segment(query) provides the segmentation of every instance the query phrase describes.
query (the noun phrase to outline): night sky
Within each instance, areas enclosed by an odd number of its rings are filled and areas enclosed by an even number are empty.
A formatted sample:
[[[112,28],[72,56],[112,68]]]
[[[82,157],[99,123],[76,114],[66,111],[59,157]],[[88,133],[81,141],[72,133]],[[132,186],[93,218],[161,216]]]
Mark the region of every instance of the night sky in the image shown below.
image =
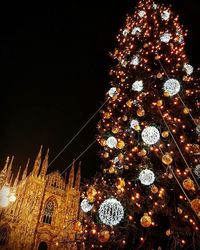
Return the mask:
[[[14,168],[16,172],[20,165],[24,168],[28,157],[31,158],[30,170],[41,144],[44,144],[44,153],[49,146],[50,150],[50,159],[51,161],[87,120],[100,106],[104,101],[105,92],[109,89],[109,69],[113,63],[109,56],[109,51],[113,51],[116,43],[116,36],[125,19],[126,13],[133,13],[137,1],[131,0],[112,0],[90,1],[65,1],[65,4],[58,1],[37,4],[28,0],[24,5],[19,2],[0,6],[0,75],[1,87],[0,110],[0,169],[3,165],[7,156],[15,155]],[[187,52],[193,65],[197,67],[200,63],[200,30],[199,26],[200,2],[196,0],[172,0],[163,2],[172,3],[175,10],[180,16],[182,22],[189,31],[187,42]],[[62,172],[95,138],[97,132],[96,125],[100,117],[96,116],[92,121],[60,157],[50,166],[49,171],[57,169]],[[82,163],[82,175],[88,178],[99,170],[101,162],[97,155],[99,148],[96,143],[81,159]]]

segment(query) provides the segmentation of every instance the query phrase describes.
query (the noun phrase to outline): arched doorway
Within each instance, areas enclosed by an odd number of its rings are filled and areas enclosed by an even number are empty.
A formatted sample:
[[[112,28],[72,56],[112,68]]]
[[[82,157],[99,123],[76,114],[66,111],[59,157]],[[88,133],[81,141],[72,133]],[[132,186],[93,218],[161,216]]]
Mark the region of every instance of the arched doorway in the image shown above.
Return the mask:
[[[40,242],[38,249],[39,250],[48,250],[48,246],[46,242],[42,241],[43,242]]]

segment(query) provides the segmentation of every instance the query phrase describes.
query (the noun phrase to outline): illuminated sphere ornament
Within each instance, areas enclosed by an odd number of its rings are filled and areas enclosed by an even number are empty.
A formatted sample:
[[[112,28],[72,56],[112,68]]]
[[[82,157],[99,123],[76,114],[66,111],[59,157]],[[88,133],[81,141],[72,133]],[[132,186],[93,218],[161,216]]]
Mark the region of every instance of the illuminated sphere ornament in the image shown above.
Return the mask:
[[[108,138],[106,142],[107,146],[110,148],[115,148],[117,145],[117,139],[114,137],[112,136]]]
[[[187,75],[191,75],[193,72],[193,66],[185,63],[183,69],[186,71]]]
[[[142,80],[139,80],[135,81],[132,85],[132,90],[139,92],[143,90],[143,81]]]
[[[138,56],[136,55],[134,56],[133,56],[130,64],[131,64],[135,66],[137,66],[139,64],[140,60]]]
[[[196,213],[200,218],[200,199],[195,199],[191,201],[191,206],[192,208]]]
[[[103,243],[107,242],[110,238],[110,232],[107,230],[102,230],[104,231],[100,231],[98,236],[98,240],[102,243]]]
[[[165,81],[163,88],[165,92],[166,92],[170,95],[168,96],[173,96],[177,94],[180,90],[180,82],[178,80],[174,79],[167,79],[169,80]]]
[[[166,10],[162,12],[161,15],[162,20],[168,21],[170,16],[170,12]]]
[[[83,199],[81,203],[81,209],[86,213],[90,211],[93,207],[94,206],[90,204],[87,199]]]
[[[200,125],[199,123],[196,127],[196,131],[199,137],[200,135]]]
[[[141,225],[146,228],[151,226],[152,220],[150,216],[146,213],[144,215],[140,220]]]
[[[195,166],[194,172],[197,177],[200,178],[200,164],[199,164]]]
[[[117,94],[117,89],[114,87],[112,87],[108,92],[109,96],[112,97]]]
[[[170,41],[171,37],[172,36],[168,33],[165,33],[160,36],[160,41],[166,43],[168,43]]]
[[[122,33],[123,33],[124,36],[127,36],[129,32],[129,30],[128,29],[124,29]]]
[[[99,217],[102,222],[103,223],[107,225],[112,226],[117,225],[123,219],[124,215],[124,209],[120,202],[114,198],[110,198],[108,199],[107,199],[100,205],[99,210]]]
[[[188,178],[184,180],[183,183],[183,187],[187,190],[194,190],[195,189],[193,180],[192,180],[189,178]]]
[[[139,17],[141,18],[145,16],[146,12],[143,10],[142,10],[138,12]]]
[[[154,171],[152,171],[148,169],[145,169],[141,171],[139,175],[139,179],[143,185],[149,186],[149,185],[153,184],[155,180],[155,176],[153,172]]]
[[[155,144],[159,141],[160,137],[160,135],[159,131],[156,127],[152,126],[147,126],[149,127],[144,128],[141,135],[142,137],[143,142],[147,144],[147,145],[151,145]]]
[[[140,27],[134,27],[131,33],[133,35],[137,35],[141,33],[141,31]]]

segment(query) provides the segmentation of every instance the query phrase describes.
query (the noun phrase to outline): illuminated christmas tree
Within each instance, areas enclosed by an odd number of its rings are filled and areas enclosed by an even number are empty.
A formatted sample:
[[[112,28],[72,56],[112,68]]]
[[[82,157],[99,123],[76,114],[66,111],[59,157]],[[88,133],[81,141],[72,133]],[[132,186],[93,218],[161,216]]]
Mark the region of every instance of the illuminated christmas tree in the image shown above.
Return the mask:
[[[84,218],[82,222],[82,229],[85,249],[99,248],[110,249],[199,249],[200,243],[200,181],[200,151],[199,147],[200,133],[200,119],[198,111],[200,105],[199,94],[199,79],[198,74],[189,63],[185,50],[185,38],[186,34],[179,22],[178,16],[168,7],[155,3],[151,0],[141,0],[136,8],[135,13],[127,16],[124,26],[117,37],[117,46],[112,55],[113,59],[118,61],[110,71],[111,81],[111,87],[106,94],[106,103],[98,127],[99,133],[96,139],[102,147],[100,154],[103,160],[102,173],[85,185],[82,197],[81,207],[84,212]]]

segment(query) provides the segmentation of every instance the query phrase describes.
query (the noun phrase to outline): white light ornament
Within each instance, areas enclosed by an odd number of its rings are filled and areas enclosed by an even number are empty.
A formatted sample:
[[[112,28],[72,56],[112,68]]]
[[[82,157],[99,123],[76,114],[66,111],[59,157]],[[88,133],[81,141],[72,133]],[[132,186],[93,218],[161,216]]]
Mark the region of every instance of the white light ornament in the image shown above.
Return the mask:
[[[93,204],[92,206],[86,198],[82,200],[81,205],[81,209],[86,213],[90,211],[93,207]]]
[[[144,10],[140,10],[138,13],[139,17],[141,18],[145,16],[146,12]]]
[[[168,21],[170,16],[170,12],[166,10],[162,12],[161,15],[162,20]]]
[[[152,126],[147,126],[149,127],[144,128],[141,134],[141,135],[143,142],[147,144],[148,145],[152,145],[157,143],[160,139],[160,135],[159,131],[156,127]]]
[[[140,60],[138,56],[136,55],[134,56],[133,56],[130,64],[135,65],[133,66],[137,66],[140,62]]]
[[[106,142],[107,146],[112,149],[113,147],[114,149],[117,145],[117,139],[114,137],[112,136],[108,138]]]
[[[168,93],[170,95],[168,96],[173,96],[177,94],[177,92],[178,94],[181,88],[180,82],[178,80],[171,78],[173,79],[169,79],[165,82],[163,87],[164,91]]]
[[[157,4],[153,3],[153,9],[156,10],[158,6]]]
[[[162,34],[160,37],[160,41],[166,43],[168,43],[170,41],[171,37],[171,35],[170,34],[166,32],[167,33]]]
[[[197,124],[196,129],[196,133],[197,131],[198,136],[200,136],[200,124]]]
[[[117,91],[116,87],[114,87],[110,88],[110,90],[108,92],[109,96],[112,97],[116,95],[117,93]]]
[[[197,177],[200,178],[200,164],[199,164],[195,166],[194,172]]]
[[[193,66],[189,64],[185,63],[183,67],[183,68],[186,72],[187,75],[191,75],[193,72]]]
[[[117,199],[113,198],[108,198],[110,199],[107,199],[100,205],[98,213],[99,213],[99,217],[103,224],[111,226],[114,226],[120,223],[120,222],[124,217],[124,209],[122,205]]]
[[[141,33],[141,31],[140,27],[134,27],[131,33],[133,35],[137,35]]]
[[[135,129],[138,125],[139,127],[139,123],[138,120],[133,119],[133,121],[132,119],[130,124],[131,128]]]
[[[127,36],[129,32],[129,30],[128,29],[124,29],[122,33],[124,36]]]
[[[143,90],[143,81],[142,80],[139,80],[135,81],[132,85],[132,90],[139,92]]]
[[[154,183],[155,179],[155,177],[154,172],[148,169],[145,169],[141,171],[139,175],[139,179],[142,184],[148,186]]]

